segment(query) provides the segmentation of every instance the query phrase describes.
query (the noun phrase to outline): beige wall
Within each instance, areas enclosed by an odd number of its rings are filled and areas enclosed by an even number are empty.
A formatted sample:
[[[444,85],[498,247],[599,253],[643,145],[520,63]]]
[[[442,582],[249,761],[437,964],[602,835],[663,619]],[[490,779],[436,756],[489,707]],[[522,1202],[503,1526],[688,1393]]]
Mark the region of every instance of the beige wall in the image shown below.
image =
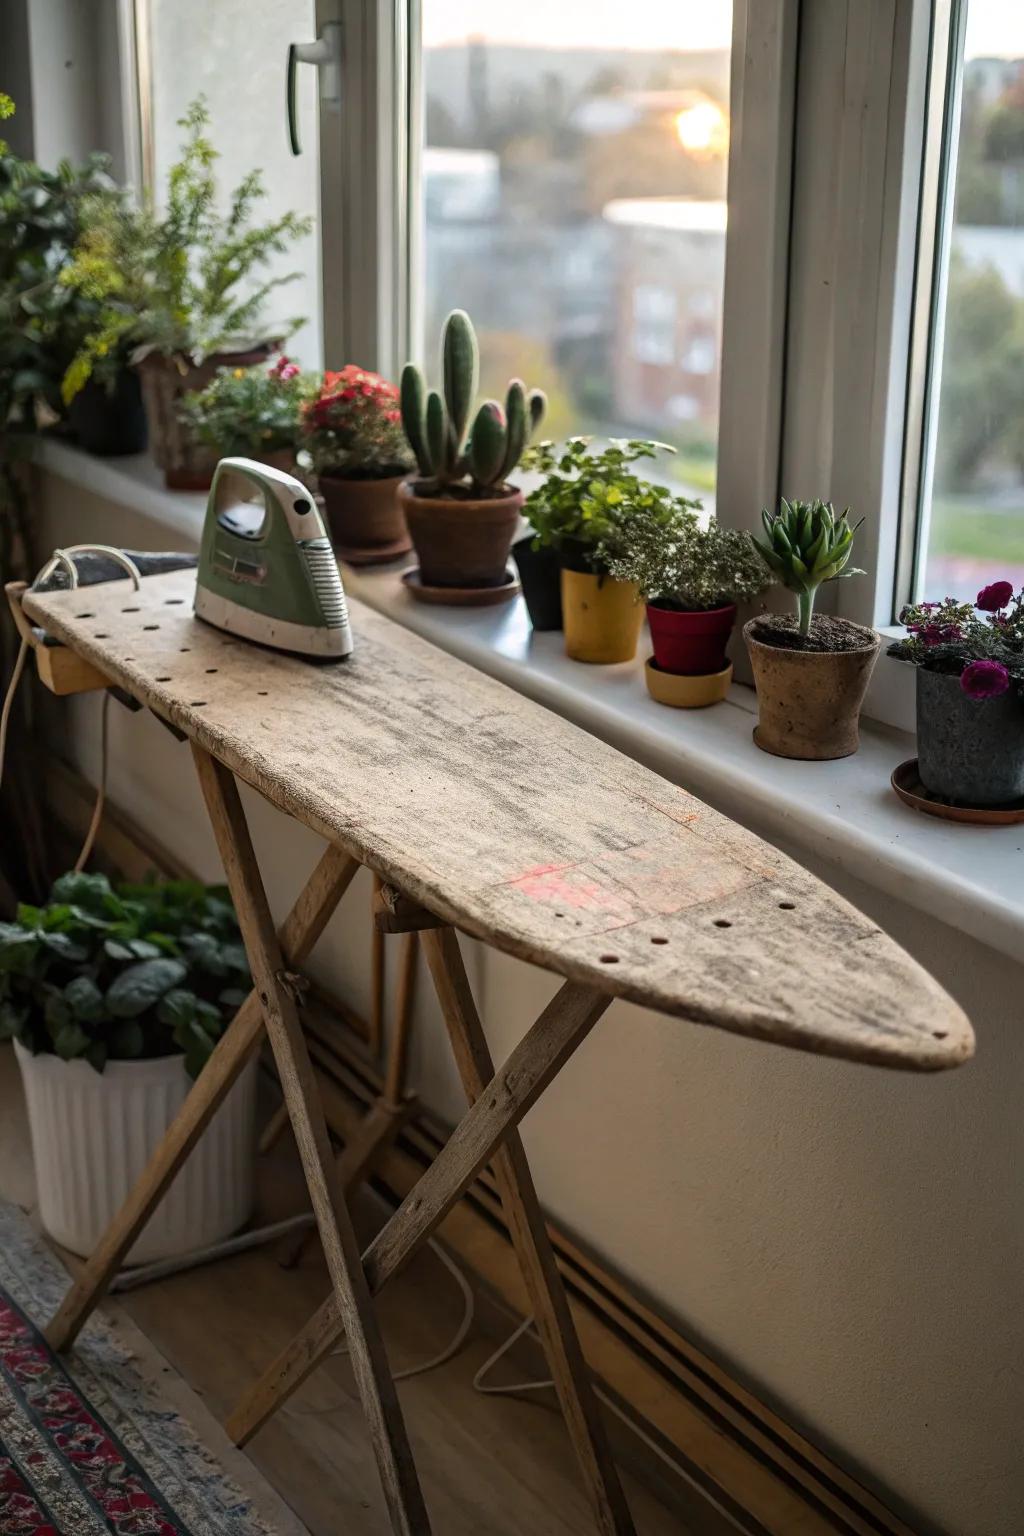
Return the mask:
[[[705,1346],[736,1369],[793,1421],[877,1487],[920,1528],[961,1536],[1017,1536],[1024,1529],[1022,1292],[1024,1225],[1021,1198],[1024,968],[831,870],[820,871],[923,961],[970,1011],[979,1031],[978,1057],[964,1069],[938,1077],[905,1076],[792,1053],[674,1021],[617,1002],[525,1125],[541,1197],[552,1212]],[[155,720],[111,707],[110,794],[205,876],[219,874],[186,752]],[[177,542],[135,516],[52,479],[40,482],[40,549],[87,536],[153,549]],[[471,969],[496,1057],[504,1055],[555,988],[552,977],[473,945]],[[317,840],[247,793],[257,847],[277,914],[287,907],[316,857]],[[365,1011],[368,999],[367,883],[360,877],[329,930],[320,952],[323,974]],[[454,1119],[461,1103],[434,1009],[423,1006],[412,1065],[418,1090],[434,1109]],[[54,707],[63,748],[95,777],[99,701],[90,696]]]

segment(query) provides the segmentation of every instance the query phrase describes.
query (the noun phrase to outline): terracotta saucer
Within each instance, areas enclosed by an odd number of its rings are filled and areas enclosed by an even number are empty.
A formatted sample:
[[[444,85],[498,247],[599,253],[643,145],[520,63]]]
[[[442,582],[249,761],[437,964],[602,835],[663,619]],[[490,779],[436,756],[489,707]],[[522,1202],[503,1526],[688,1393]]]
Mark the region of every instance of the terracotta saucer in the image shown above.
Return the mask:
[[[413,598],[424,603],[454,606],[489,606],[503,603],[517,596],[521,589],[520,582],[511,567],[507,568],[505,583],[495,586],[465,588],[453,587],[424,586],[421,580],[418,566],[403,572],[402,581]]]
[[[951,821],[987,825],[1006,825],[1024,823],[1024,800],[997,807],[973,807],[946,800],[931,793],[920,781],[917,758],[901,763],[891,774],[891,784],[896,793],[904,803],[923,813]]]
[[[386,544],[371,546],[351,546],[334,543],[334,551],[337,558],[354,567],[358,567],[389,563],[407,555],[412,547],[411,540],[407,537],[403,537]]]

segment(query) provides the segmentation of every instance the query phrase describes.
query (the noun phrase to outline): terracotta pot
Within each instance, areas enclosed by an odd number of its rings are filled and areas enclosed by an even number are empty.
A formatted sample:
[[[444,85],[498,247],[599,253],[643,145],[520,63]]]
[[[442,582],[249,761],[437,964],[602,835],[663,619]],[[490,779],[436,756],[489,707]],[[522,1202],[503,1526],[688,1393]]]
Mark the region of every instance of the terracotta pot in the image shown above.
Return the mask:
[[[974,700],[961,689],[959,677],[917,668],[917,723],[918,771],[922,784],[933,794],[964,805],[979,807],[1005,805],[1024,798],[1024,704],[1014,687],[996,699]]]
[[[760,621],[752,618],[744,627],[743,633],[751,659],[758,699],[759,717],[753,739],[761,749],[778,756],[804,760],[833,760],[853,754],[859,746],[859,713],[881,643],[875,631],[851,623],[850,628],[863,637],[863,644],[848,651],[802,651],[764,643],[751,633]]]
[[[563,568],[561,574],[563,621],[566,654],[577,661],[602,664],[630,661],[635,655],[644,613],[636,584],[593,573]]]
[[[398,494],[403,476],[380,479],[353,479],[320,474],[317,480],[323,497],[331,540],[339,554],[352,553],[356,560],[392,559],[409,552],[411,541]]]
[[[652,656],[645,664],[645,680],[649,694],[657,702],[673,708],[703,708],[723,701],[727,696],[733,673],[732,665],[728,664],[717,673],[686,674],[663,671]]]
[[[512,545],[512,555],[519,573],[523,593],[533,630],[539,632],[559,631],[563,626],[561,587],[561,564],[559,554],[549,546],[533,550],[534,535],[532,529],[525,537],[518,540]]]
[[[196,444],[178,416],[178,403],[184,394],[204,388],[221,367],[248,367],[265,360],[273,350],[269,343],[243,352],[212,354],[200,364],[193,364],[181,357],[151,353],[136,365],[140,376],[147,421],[151,456],[164,473],[165,483],[172,489],[199,490],[208,489],[219,457],[214,451]]]
[[[523,496],[519,490],[507,488],[507,494],[485,499],[466,499],[416,496],[408,479],[399,486],[399,499],[418,559],[421,583],[429,587],[478,588],[506,583],[509,552],[519,525]]]
[[[735,604],[704,611],[680,611],[651,602],[646,607],[655,659],[658,669],[664,673],[686,675],[719,674],[726,666],[726,648],[736,617]]]

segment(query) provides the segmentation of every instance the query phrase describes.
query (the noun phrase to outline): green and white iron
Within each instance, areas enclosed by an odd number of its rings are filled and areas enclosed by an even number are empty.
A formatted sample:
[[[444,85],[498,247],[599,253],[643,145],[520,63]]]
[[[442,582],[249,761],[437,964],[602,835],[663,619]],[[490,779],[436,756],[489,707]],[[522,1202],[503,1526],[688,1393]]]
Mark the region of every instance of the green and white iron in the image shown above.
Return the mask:
[[[295,478],[268,465],[242,457],[222,458],[215,471],[208,502],[198,565],[195,610],[198,617],[235,635],[286,651],[320,658],[344,658],[353,648],[345,598],[335,558],[320,513],[307,489]]]

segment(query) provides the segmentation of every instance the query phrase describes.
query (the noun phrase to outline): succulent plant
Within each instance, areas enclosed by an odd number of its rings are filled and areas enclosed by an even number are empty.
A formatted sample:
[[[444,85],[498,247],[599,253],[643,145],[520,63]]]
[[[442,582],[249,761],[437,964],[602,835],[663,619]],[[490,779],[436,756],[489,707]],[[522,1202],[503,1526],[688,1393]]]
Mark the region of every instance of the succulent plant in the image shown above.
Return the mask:
[[[771,513],[765,508],[761,515],[767,540],[750,535],[752,541],[782,584],[797,595],[799,633],[805,636],[809,633],[817,589],[823,582],[864,573],[856,568],[846,569],[852,550],[854,537],[864,518],[851,527],[849,507],[838,518],[832,505],[818,499],[808,502],[781,498],[779,511]]]
[[[427,389],[421,370],[413,363],[406,364],[401,377],[400,402],[403,428],[418,465],[426,494],[450,494],[456,487],[470,485],[474,494],[484,496],[497,493],[511,474],[545,414],[546,398],[542,390],[527,391],[522,381],[514,378],[508,386],[504,407],[496,400],[484,401],[469,425],[478,383],[479,359],[477,341],[471,320],[465,312],[457,309],[447,317],[443,334],[443,394]]]

